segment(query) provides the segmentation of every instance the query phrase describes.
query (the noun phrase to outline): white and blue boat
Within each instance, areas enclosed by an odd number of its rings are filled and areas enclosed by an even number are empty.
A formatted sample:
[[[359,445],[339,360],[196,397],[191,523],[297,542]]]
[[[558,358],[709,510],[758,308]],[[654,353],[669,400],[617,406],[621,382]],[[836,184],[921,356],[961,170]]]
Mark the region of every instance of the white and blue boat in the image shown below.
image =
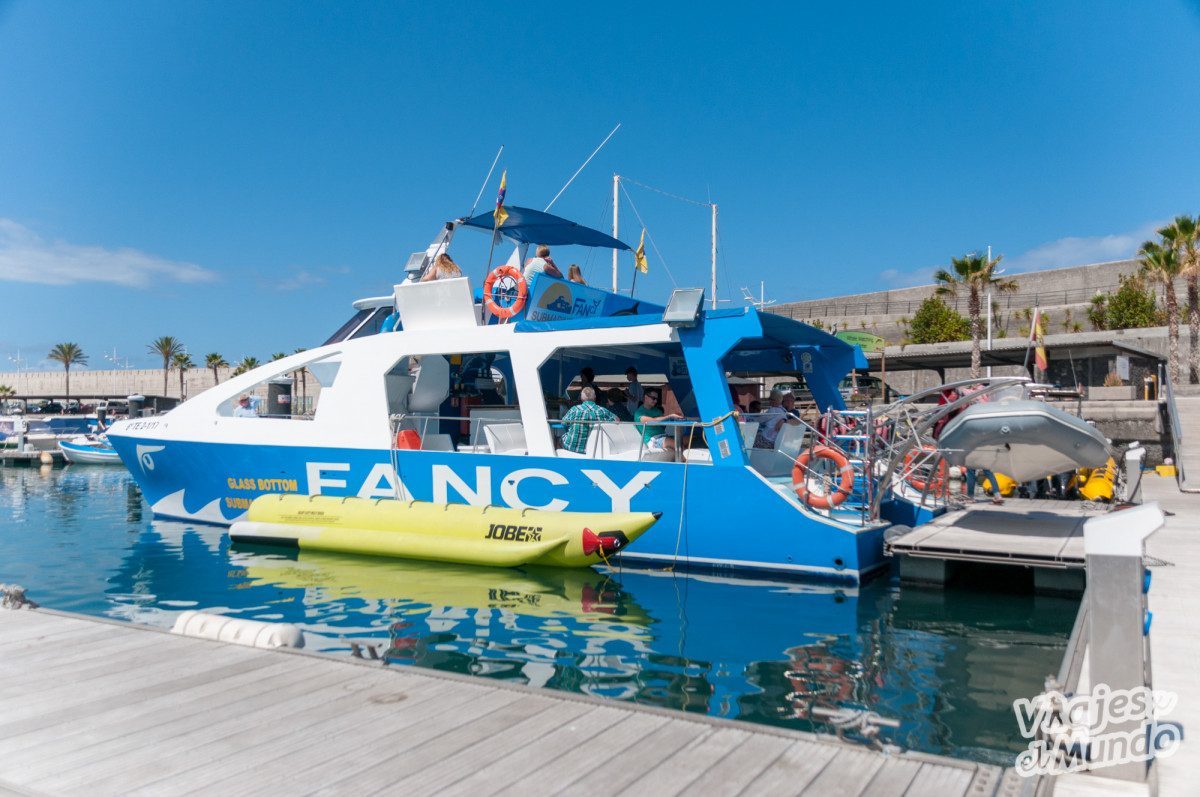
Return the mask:
[[[755,423],[735,415],[728,377],[803,378],[821,412],[844,409],[838,385],[862,353],[820,329],[751,308],[704,310],[702,292],[676,291],[667,307],[538,273],[526,283],[516,268],[532,244],[630,249],[616,238],[546,213],[510,206],[508,220],[494,233],[492,213],[449,222],[426,250],[409,258],[406,278],[390,295],[355,302],[356,314],[324,345],[259,367],[208,390],[161,416],[118,421],[107,434],[157,516],[223,524],[239,519],[257,495],[275,493],[390,498],[561,511],[662,512],[662,520],[619,558],[623,563],[723,571],[749,571],[854,583],[883,565],[884,519],[872,510],[873,469],[849,455],[853,487],[841,462],[833,473],[843,486],[825,506],[800,498],[793,482],[797,451],[814,446],[811,428],[786,427],[773,449],[753,449]],[[620,376],[632,365],[646,382],[660,382],[689,420],[673,426],[680,452],[648,453],[634,424],[606,423],[593,426],[584,454],[560,448],[563,401],[581,368]],[[480,297],[467,277],[420,283],[419,278],[463,227],[500,235],[517,245],[512,258],[489,279],[493,293]],[[301,416],[282,412],[258,416],[236,414],[238,399],[302,369],[321,386],[314,412]]]
[[[110,443],[102,436],[82,436],[67,440],[59,440],[58,446],[67,462],[74,464],[100,464],[121,465],[122,461],[119,455]]]

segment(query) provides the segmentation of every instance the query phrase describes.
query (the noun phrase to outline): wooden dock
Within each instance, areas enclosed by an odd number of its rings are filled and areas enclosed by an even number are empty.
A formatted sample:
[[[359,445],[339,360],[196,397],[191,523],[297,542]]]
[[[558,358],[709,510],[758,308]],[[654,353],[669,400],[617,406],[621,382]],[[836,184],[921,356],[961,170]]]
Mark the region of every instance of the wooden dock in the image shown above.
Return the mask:
[[[957,563],[1021,566],[1034,569],[1035,588],[1056,591],[1081,592],[1084,585],[1083,524],[1089,518],[1107,511],[1086,502],[1042,499],[1008,499],[1002,504],[978,503],[957,511],[948,512],[928,523],[886,542],[886,552],[900,558],[901,576],[904,580],[941,584],[951,579]]]
[[[1001,768],[917,753],[888,755],[828,737],[425,670],[287,650],[263,650],[177,636],[155,629],[41,610],[0,610],[0,794],[263,794],[624,794],[669,795],[691,790],[705,794],[919,795],[989,797],[1027,784]]]
[[[64,464],[65,460],[61,450],[44,451],[19,451],[15,449],[0,449],[0,467],[11,465],[33,465],[48,464],[59,465]],[[46,456],[51,461],[45,462]]]

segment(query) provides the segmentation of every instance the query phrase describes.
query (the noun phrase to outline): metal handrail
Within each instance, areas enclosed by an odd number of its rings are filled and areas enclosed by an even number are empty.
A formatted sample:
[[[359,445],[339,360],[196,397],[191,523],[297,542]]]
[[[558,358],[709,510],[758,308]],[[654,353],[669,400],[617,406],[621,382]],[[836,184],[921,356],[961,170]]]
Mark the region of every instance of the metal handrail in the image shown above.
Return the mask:
[[[1177,486],[1183,491],[1186,478],[1182,462],[1183,434],[1173,388],[1167,369],[1160,363],[1159,368],[1159,383],[1164,389],[1165,402],[1174,455]]]

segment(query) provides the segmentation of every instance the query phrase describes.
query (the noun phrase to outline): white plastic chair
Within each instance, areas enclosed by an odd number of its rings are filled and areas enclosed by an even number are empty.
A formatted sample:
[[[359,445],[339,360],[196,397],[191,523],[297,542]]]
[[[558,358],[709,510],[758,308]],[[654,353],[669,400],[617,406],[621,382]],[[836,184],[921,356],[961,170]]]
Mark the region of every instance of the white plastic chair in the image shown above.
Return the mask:
[[[450,434],[432,433],[426,435],[421,438],[421,449],[431,451],[453,451],[453,444]]]
[[[601,423],[595,425],[589,436],[586,457],[596,459],[625,460],[638,460],[644,448],[642,433],[633,424]]]
[[[527,453],[527,445],[524,432],[523,424],[518,423],[514,424],[487,424],[483,430],[491,453],[498,454],[523,455]]]

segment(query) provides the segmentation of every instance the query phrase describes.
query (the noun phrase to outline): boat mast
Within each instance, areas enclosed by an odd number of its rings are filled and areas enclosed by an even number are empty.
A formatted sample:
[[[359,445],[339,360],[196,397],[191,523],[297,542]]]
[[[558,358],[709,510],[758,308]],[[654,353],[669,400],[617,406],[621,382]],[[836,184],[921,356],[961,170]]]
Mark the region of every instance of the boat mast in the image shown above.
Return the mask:
[[[613,214],[612,237],[619,240],[618,235],[618,222],[619,206],[618,197],[620,176],[614,172],[613,179]],[[613,248],[612,255],[612,290],[614,293],[618,292],[618,251]]]
[[[712,215],[711,228],[711,274],[712,308],[717,310],[717,221],[718,207],[716,203],[710,203]]]

